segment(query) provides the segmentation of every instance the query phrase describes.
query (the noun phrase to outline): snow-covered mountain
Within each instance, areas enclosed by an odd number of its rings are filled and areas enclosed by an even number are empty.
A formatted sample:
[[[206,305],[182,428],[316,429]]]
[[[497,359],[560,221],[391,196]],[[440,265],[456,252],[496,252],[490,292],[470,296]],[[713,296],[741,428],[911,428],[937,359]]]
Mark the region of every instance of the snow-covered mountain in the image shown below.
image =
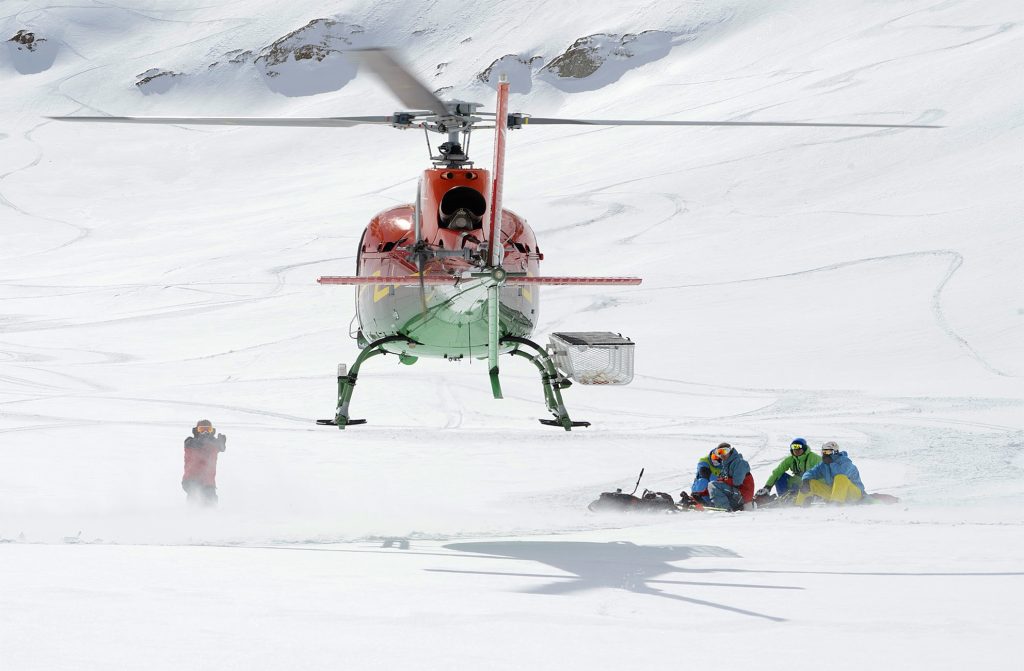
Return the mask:
[[[1024,493],[1024,191],[1024,9],[1015,1],[681,2],[268,2],[2,0],[0,9],[0,456],[0,644],[4,668],[218,667],[613,668],[636,664],[702,664],[728,649],[728,663],[775,668],[1012,668],[1012,635],[1024,620],[1019,601]],[[503,362],[504,401],[491,400],[484,362],[371,360],[361,375],[352,410],[370,424],[341,432],[312,424],[335,410],[335,364],[354,361],[352,290],[318,286],[316,276],[352,273],[357,240],[374,212],[412,200],[419,171],[428,165],[421,135],[384,128],[233,128],[62,124],[47,117],[69,115],[388,115],[403,106],[345,55],[347,49],[390,45],[439,96],[492,103],[498,73],[511,78],[513,112],[565,117],[933,124],[936,130],[530,127],[510,133],[504,202],[537,230],[546,275],[640,275],[640,288],[545,288],[538,332],[613,330],[637,342],[636,379],[627,388],[570,388],[564,396],[573,415],[594,425],[568,434],[536,424],[545,414],[536,372],[524,362]],[[676,493],[689,485],[696,460],[723,439],[739,447],[761,483],[798,434],[816,446],[833,438],[849,451],[870,490],[899,495],[902,505],[640,518],[600,517],[585,511],[589,500],[646,472],[642,486]],[[216,511],[186,510],[178,484],[182,439],[202,416],[231,437],[217,478],[223,500]],[[490,140],[479,132],[472,154],[487,166]]]

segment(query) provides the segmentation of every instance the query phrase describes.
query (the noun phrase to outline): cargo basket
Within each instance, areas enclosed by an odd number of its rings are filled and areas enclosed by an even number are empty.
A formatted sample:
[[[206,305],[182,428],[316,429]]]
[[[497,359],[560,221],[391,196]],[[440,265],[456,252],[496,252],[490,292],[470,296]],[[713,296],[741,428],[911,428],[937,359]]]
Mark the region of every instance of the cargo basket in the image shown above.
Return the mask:
[[[590,385],[626,385],[632,380],[634,368],[634,343],[627,338],[613,332],[563,332],[551,334],[549,348],[556,368],[570,379],[581,384]]]

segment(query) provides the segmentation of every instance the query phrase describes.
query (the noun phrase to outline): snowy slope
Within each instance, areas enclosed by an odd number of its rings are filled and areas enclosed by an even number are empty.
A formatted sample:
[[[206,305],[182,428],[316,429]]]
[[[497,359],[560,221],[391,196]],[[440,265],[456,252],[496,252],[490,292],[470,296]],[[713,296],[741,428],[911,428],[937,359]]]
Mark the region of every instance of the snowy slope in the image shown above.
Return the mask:
[[[5,0],[0,9],[0,541],[0,641],[3,668],[219,667],[486,668],[605,668],[726,657],[737,665],[857,668],[1012,668],[1012,634],[1021,624],[1024,477],[1024,237],[1023,10],[1014,1],[541,3],[267,2]],[[337,116],[392,113],[402,105],[345,57],[346,47],[397,46],[420,77],[446,96],[490,103],[499,70],[513,80],[512,109],[540,116],[941,124],[941,130],[527,128],[510,134],[505,204],[531,221],[545,255],[544,274],[636,274],[645,278],[637,288],[544,290],[538,339],[555,330],[618,330],[637,341],[637,377],[626,389],[571,388],[565,403],[592,428],[567,434],[536,424],[545,414],[534,370],[522,363],[503,363],[506,400],[492,401],[483,363],[371,361],[363,371],[352,409],[370,424],[341,432],[312,425],[333,413],[335,364],[354,360],[351,290],[317,286],[317,275],[351,273],[359,234],[373,212],[411,199],[425,159],[422,136],[386,128],[288,129],[71,125],[44,118],[68,114]],[[723,438],[739,447],[762,482],[793,436],[839,441],[855,460],[869,489],[899,495],[901,506],[635,519],[586,514],[587,501],[646,472],[642,485],[675,493],[690,483],[694,461]],[[219,474],[221,506],[210,514],[185,509],[178,484],[181,440],[201,416],[230,436]],[[489,140],[478,134],[472,153],[488,165]]]

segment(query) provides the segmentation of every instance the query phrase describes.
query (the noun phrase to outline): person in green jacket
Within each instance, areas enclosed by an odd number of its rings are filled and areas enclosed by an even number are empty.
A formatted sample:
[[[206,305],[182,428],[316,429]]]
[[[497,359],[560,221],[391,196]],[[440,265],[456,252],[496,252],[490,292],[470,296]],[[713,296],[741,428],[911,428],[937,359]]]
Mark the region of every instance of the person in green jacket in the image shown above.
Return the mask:
[[[763,488],[756,492],[755,496],[767,496],[774,484],[779,498],[795,496],[799,490],[802,475],[821,462],[821,456],[808,449],[807,441],[803,438],[795,438],[790,445],[790,455],[779,463],[765,483]]]

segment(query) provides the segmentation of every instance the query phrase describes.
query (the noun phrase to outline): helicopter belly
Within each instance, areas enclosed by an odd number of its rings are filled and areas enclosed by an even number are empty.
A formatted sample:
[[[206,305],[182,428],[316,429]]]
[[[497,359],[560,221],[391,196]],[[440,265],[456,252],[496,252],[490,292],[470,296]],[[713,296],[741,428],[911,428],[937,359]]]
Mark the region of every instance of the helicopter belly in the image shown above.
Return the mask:
[[[359,321],[365,338],[371,341],[394,335],[403,335],[416,342],[415,346],[399,342],[386,344],[385,349],[394,353],[439,358],[487,357],[488,336],[487,313],[487,288],[483,282],[470,280],[455,286],[437,285],[427,286],[422,294],[418,286],[372,285],[358,288]],[[539,294],[537,288],[503,287],[500,291],[499,328],[502,336],[528,337],[532,334],[538,314],[537,301]]]

